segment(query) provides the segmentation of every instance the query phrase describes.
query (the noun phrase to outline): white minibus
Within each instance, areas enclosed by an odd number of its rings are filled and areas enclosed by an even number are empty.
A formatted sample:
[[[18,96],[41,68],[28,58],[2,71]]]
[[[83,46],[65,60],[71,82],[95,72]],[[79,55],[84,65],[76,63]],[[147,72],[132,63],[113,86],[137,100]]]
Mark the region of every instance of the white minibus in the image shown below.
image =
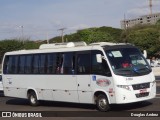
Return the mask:
[[[39,49],[33,50],[22,50],[10,52],[5,53],[3,60],[3,68],[2,73],[3,81],[4,95],[6,96],[29,99],[31,105],[36,106],[40,100],[51,101],[71,102],[76,103],[96,104],[98,109],[101,111],[108,111],[110,108],[110,104],[123,104],[144,101],[152,99],[156,96],[156,84],[154,75],[150,66],[145,58],[138,48],[133,45],[129,44],[121,43],[110,43],[106,42],[94,43],[88,45],[84,42],[68,42],[70,43],[65,43],[45,44],[41,45]]]

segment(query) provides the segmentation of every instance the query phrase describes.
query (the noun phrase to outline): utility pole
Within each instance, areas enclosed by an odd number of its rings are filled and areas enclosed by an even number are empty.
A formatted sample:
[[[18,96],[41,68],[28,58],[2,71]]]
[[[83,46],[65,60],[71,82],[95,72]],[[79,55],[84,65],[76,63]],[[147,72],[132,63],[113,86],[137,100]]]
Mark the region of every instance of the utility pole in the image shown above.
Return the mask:
[[[61,29],[57,29],[61,31],[62,43],[64,42],[64,35],[63,37],[64,31],[66,28],[59,28]]]
[[[127,43],[127,38],[126,40],[127,36],[127,31],[128,33],[127,29],[126,16],[124,13],[124,29],[126,37],[125,36],[124,42]]]
[[[126,31],[127,26],[126,25],[126,17],[124,13],[124,30]]]
[[[48,32],[47,31],[46,36],[47,44],[49,44]]]
[[[149,5],[150,11],[150,15],[152,15],[152,8],[153,4],[152,6],[152,0],[149,0]]]
[[[21,29],[21,38],[24,45],[24,30],[23,32],[24,26],[23,25],[18,27],[22,28]]]

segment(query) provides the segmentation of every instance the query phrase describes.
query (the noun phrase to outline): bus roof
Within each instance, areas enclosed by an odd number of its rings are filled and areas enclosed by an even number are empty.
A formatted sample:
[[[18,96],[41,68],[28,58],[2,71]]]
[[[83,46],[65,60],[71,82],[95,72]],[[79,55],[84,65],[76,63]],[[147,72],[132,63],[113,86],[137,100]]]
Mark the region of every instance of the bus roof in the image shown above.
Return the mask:
[[[104,42],[92,43],[88,45],[84,42],[70,42],[66,43],[61,43],[47,44],[43,44],[38,48],[40,49],[25,50],[21,50],[9,52],[8,51],[5,55],[23,54],[28,54],[39,53],[54,52],[59,52],[74,51],[89,50],[96,48],[99,49],[97,48],[101,49],[100,48],[102,49],[102,47],[105,47],[105,49],[108,45],[108,47],[119,46],[124,46],[129,45],[133,46],[130,44],[122,43],[118,43]]]

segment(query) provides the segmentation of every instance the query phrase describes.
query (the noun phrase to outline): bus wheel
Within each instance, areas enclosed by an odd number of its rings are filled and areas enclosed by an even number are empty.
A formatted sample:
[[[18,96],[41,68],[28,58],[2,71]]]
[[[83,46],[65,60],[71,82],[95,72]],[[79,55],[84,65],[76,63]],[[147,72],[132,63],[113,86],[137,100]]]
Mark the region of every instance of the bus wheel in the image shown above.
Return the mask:
[[[29,93],[28,98],[31,106],[38,106],[39,102],[37,99],[37,97],[35,93],[35,91],[34,93],[33,91]]]
[[[106,96],[102,94],[101,94],[99,95],[98,96],[96,102],[97,107],[100,111],[105,112],[109,110],[110,108],[108,100]]]

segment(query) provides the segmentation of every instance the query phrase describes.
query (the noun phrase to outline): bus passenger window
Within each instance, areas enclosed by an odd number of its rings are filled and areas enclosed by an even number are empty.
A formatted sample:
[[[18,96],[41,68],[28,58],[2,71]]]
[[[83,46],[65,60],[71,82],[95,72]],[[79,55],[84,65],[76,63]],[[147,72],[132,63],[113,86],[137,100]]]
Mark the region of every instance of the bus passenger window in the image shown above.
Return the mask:
[[[9,68],[8,70],[9,66],[9,56],[6,56],[4,61],[3,72],[4,74],[8,74],[9,72]]]
[[[52,54],[47,54],[47,59],[46,57],[47,61],[46,59],[47,63],[46,67],[47,66],[46,68],[47,74],[55,74],[56,72],[56,64],[57,54],[55,53],[50,53]]]
[[[78,54],[77,59],[77,73],[80,74],[90,74],[90,53],[86,54]]]
[[[61,54],[57,54],[56,63],[56,74],[63,74],[63,70],[62,66],[63,60],[63,54],[59,53]]]
[[[39,59],[39,55],[37,53],[35,56],[34,54],[33,65],[33,74],[39,74],[39,63],[40,63]]]
[[[40,57],[40,61],[39,70],[40,74],[45,74],[46,72],[46,55],[45,54],[41,54]]]
[[[22,54],[19,58],[19,74],[24,74],[25,70],[25,56],[23,55]]]
[[[9,58],[7,64],[7,73],[10,74],[16,74],[18,69],[18,56],[9,56]]]
[[[75,64],[75,58],[74,53],[64,53],[63,56],[63,64],[62,65],[63,69],[62,67],[63,73],[64,74],[74,74],[74,68],[75,70],[74,66],[75,68],[74,62]]]
[[[32,74],[32,55],[27,55],[26,58],[25,71],[26,74]]]

